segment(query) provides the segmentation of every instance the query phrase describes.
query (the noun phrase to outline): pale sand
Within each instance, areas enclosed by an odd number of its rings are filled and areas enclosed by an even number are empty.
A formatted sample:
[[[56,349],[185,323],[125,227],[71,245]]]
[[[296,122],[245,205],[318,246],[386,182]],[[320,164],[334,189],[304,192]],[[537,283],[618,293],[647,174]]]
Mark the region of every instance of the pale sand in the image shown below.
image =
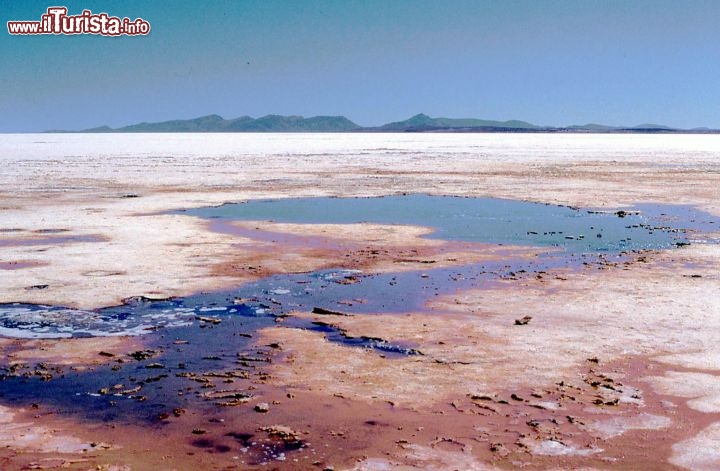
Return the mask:
[[[477,146],[468,150],[423,150],[432,137],[423,135],[418,145],[401,136],[353,136],[392,151],[338,156],[324,148],[295,159],[281,149],[240,158],[217,153],[206,159],[189,159],[151,148],[148,156],[107,155],[79,160],[6,154],[0,156],[6,170],[0,178],[0,230],[21,229],[0,234],[0,240],[44,237],[35,230],[66,229],[62,236],[96,236],[107,241],[3,247],[0,262],[22,261],[24,268],[1,271],[0,300],[59,304],[88,308],[116,304],[128,296],[176,296],[234,285],[255,275],[222,269],[227,263],[261,259],[268,264],[267,272],[311,270],[338,262],[334,255],[297,252],[274,264],[266,243],[207,231],[207,222],[176,215],[153,215],[158,211],[264,197],[326,195],[377,195],[402,192],[492,196],[610,209],[639,202],[688,203],[720,216],[720,139],[714,136],[630,136],[546,136],[541,152],[527,155],[539,136],[476,136]],[[419,410],[472,393],[495,393],[545,387],[563,378],[576,378],[591,356],[604,363],[638,356],[663,363],[668,370],[636,374],[624,381],[634,388],[672,396],[700,413],[715,414],[720,408],[715,389],[720,352],[720,246],[697,244],[660,254],[647,254],[647,262],[600,270],[594,268],[539,280],[519,280],[497,288],[470,290],[440,299],[430,307],[445,314],[441,318],[425,313],[394,316],[331,319],[353,333],[412,340],[427,356],[387,362],[365,351],[332,345],[317,334],[289,329],[269,329],[262,340],[282,342],[284,351],[298,360],[273,364],[273,382],[322,395],[343,394],[360,401],[393,401]],[[686,430],[656,452],[663,460],[688,469],[713,469],[720,465],[720,425],[720,421],[701,430]],[[419,238],[424,228],[314,227],[322,236],[375,245],[427,248],[439,243]],[[452,450],[431,454],[425,444],[408,444],[389,457],[371,455],[357,469],[381,468],[403,463],[485,467],[473,457]],[[667,427],[665,419],[649,420],[640,409],[623,409],[617,427],[656,427],[660,436]],[[304,234],[302,228],[276,224],[273,230]],[[385,261],[365,265],[370,270],[396,269]],[[512,321],[527,314],[534,317],[528,326],[514,326]],[[459,252],[461,260],[481,259],[482,254]],[[453,136],[440,136],[441,142],[452,143]],[[685,419],[673,416],[671,428]],[[47,289],[25,289],[45,283]],[[287,146],[302,145],[291,137]],[[540,467],[552,470],[552,460]],[[121,198],[131,192],[139,198]],[[534,449],[550,446],[542,441]]]

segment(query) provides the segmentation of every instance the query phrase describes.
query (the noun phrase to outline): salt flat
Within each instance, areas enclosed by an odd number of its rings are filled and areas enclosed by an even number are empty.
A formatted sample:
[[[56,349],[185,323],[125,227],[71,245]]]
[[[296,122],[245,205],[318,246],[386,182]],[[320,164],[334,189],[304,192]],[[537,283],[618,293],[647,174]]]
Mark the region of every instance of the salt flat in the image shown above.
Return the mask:
[[[487,468],[526,465],[536,470],[567,467],[614,468],[716,469],[720,464],[717,397],[711,392],[718,375],[720,304],[720,246],[702,241],[718,234],[697,234],[698,242],[669,251],[635,254],[621,263],[554,272],[542,277],[505,280],[440,297],[422,311],[389,316],[356,316],[327,320],[355,335],[412,340],[425,356],[391,359],[330,343],[319,333],[289,328],[267,328],[259,333],[257,344],[281,344],[282,354],[267,367],[268,378],[258,387],[265,402],[279,401],[267,419],[305,430],[311,443],[331,445],[318,461],[341,468],[376,469],[390,466]],[[116,304],[131,296],[166,297],[227,288],[274,273],[309,271],[343,264],[345,244],[392,249],[382,258],[359,255],[358,267],[367,272],[391,271],[393,257],[407,259],[412,249],[449,265],[501,256],[491,247],[460,248],[450,248],[422,236],[428,230],[420,227],[364,225],[313,227],[260,223],[268,231],[338,240],[339,248],[289,246],[284,250],[244,235],[213,231],[206,220],[159,212],[259,198],[305,196],[370,196],[403,193],[500,197],[615,211],[646,202],[692,205],[720,218],[720,137],[711,135],[441,134],[28,134],[0,136],[0,245],[0,302],[43,303],[90,309]],[[143,347],[141,338],[87,342],[2,340],[9,361],[44,362],[91,368],[110,359],[94,355],[103,349],[119,354]],[[145,445],[70,416],[57,421],[74,443],[98,438],[113,445],[93,458],[93,464],[127,464],[139,469],[160,457],[152,455],[144,462],[132,454]],[[202,419],[173,423],[157,434],[159,443],[193,449],[187,435]],[[14,465],[53,454],[22,441],[0,455]],[[384,433],[368,432],[362,422],[381,415]],[[220,453],[207,458],[210,467],[221,467],[233,457]],[[29,428],[33,417],[8,410],[7,416]],[[250,408],[224,416],[225,424],[245,420]],[[526,315],[534,319],[520,330],[512,321]],[[296,312],[298,318],[322,319],[308,312]],[[177,455],[167,466],[184,469]],[[533,249],[519,248],[524,257]]]

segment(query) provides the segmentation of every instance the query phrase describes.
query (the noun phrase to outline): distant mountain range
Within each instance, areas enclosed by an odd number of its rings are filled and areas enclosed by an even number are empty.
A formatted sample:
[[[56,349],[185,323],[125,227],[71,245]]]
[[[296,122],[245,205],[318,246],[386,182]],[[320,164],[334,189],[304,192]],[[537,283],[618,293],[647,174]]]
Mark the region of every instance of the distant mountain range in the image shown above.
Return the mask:
[[[502,129],[523,130],[538,129],[539,127],[527,122],[514,120],[508,121],[498,121],[474,119],[432,118],[424,114],[418,114],[404,121],[389,123],[379,127],[378,130],[385,131],[424,131],[447,130],[479,130]]]
[[[150,132],[154,133],[171,132],[345,132],[357,130],[361,127],[342,116],[319,116],[308,118],[297,116],[268,115],[257,119],[247,116],[227,120],[218,115],[210,115],[188,120],[176,120],[153,123],[144,122],[115,129],[105,126],[86,130],[81,132],[126,132],[133,133]]]
[[[113,129],[107,126],[98,127],[77,132],[92,133],[152,133],[195,132],[524,132],[547,133],[720,133],[720,131],[706,128],[680,129],[654,124],[645,124],[629,127],[621,127],[596,124],[574,125],[564,127],[540,126],[519,120],[500,121],[476,119],[432,118],[424,114],[418,114],[403,121],[393,122],[375,127],[362,127],[343,116],[318,116],[306,118],[299,116],[268,115],[258,118],[246,116],[227,120],[218,115],[210,115],[188,120],[175,120],[151,123],[145,122]],[[46,131],[50,132],[74,132],[76,131]]]

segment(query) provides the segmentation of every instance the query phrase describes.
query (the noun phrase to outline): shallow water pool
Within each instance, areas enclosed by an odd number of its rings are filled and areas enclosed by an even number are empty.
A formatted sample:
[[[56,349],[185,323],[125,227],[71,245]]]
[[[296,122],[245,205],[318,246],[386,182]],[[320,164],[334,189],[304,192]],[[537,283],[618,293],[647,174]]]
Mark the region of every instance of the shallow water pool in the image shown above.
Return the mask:
[[[647,205],[642,212],[629,209],[608,212],[594,211],[554,205],[504,199],[439,196],[416,194],[361,198],[337,198],[329,197],[258,200],[185,210],[176,213],[211,219],[250,221],[254,220],[304,224],[333,224],[374,223],[431,227],[433,231],[428,237],[437,239],[483,243],[562,247],[571,252],[605,252],[667,248],[685,240],[683,232],[685,228],[665,224],[659,219],[663,207]]]

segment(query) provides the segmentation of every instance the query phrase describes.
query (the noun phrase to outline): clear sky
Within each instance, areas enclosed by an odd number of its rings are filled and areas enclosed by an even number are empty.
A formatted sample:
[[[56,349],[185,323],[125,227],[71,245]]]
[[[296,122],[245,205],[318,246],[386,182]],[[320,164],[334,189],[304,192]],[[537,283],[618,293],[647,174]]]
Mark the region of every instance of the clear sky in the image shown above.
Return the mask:
[[[0,0],[0,132],[41,131],[51,129],[78,130],[105,124],[114,127],[135,123],[218,114],[226,118],[271,114],[344,115],[361,125],[377,125],[423,112],[432,116],[519,119],[542,125],[594,124],[631,125],[651,122],[686,128],[706,126],[720,129],[720,0],[494,0],[262,0],[204,1],[158,0],[71,1]],[[130,37],[72,36],[11,36],[6,29],[7,20],[38,20],[49,6],[67,6],[70,14],[79,14],[85,9],[114,16],[145,19],[152,25],[150,35]]]

